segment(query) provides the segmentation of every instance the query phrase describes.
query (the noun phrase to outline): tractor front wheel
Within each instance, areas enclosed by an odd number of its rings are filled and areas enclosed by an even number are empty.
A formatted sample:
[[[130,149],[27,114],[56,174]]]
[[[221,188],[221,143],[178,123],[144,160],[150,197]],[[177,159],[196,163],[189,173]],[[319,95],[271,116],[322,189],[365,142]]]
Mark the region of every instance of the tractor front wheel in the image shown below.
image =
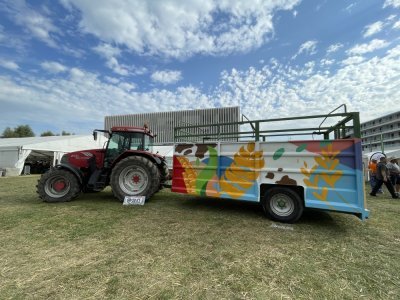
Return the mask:
[[[37,186],[37,192],[42,200],[46,202],[65,202],[70,201],[77,197],[81,190],[80,186],[76,177],[70,172],[66,170],[60,169],[53,169],[43,174],[39,180]]]
[[[114,196],[115,196],[123,203],[125,196],[145,196],[147,201],[157,190],[160,184],[160,173],[156,165],[147,158],[139,156],[132,156],[124,159],[117,163],[111,174],[110,184],[112,188]]]

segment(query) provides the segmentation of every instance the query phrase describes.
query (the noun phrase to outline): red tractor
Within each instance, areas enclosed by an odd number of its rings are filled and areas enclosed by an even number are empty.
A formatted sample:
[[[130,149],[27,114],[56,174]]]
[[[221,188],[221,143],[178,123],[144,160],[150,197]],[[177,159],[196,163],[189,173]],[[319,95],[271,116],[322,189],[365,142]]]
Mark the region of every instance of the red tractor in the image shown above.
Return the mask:
[[[103,190],[106,186],[111,185],[114,196],[122,202],[126,196],[144,196],[148,199],[161,188],[169,178],[169,171],[165,158],[151,152],[154,136],[145,124],[144,128],[136,127],[113,127],[110,132],[105,130],[94,130],[93,135],[96,141],[98,132],[103,132],[109,135],[109,139],[105,148],[72,152],[64,155],[61,159],[60,163],[41,176],[38,182],[37,189],[40,198],[47,202],[62,202],[69,201],[75,198],[82,192],[97,192]]]

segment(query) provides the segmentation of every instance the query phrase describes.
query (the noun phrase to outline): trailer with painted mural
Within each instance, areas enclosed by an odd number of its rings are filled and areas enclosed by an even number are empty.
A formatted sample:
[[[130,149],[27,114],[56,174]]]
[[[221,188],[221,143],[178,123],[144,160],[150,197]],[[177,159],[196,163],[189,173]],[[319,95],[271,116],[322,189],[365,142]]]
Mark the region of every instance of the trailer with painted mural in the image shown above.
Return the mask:
[[[247,119],[234,123],[223,123],[178,127],[174,129],[174,148],[172,178],[172,191],[177,193],[255,202],[261,203],[265,212],[270,218],[282,222],[296,222],[306,208],[320,209],[353,214],[364,220],[368,217],[369,212],[365,207],[362,168],[359,113],[354,112],[348,113],[344,105],[345,112],[334,113],[337,109],[327,115],[308,116],[251,121]],[[46,202],[65,202],[73,200],[81,193],[102,191],[106,186],[111,186],[114,196],[122,202],[140,199],[140,204],[148,200],[163,187],[171,177],[166,158],[152,151],[154,135],[145,124],[144,128],[122,126],[114,127],[109,130],[94,130],[95,140],[99,131],[109,138],[103,149],[92,149],[73,152],[65,154],[59,163],[40,177],[37,187],[38,196]],[[310,121],[323,120],[318,126],[311,126]],[[291,140],[294,136],[302,137],[296,140]],[[226,129],[234,129],[239,131],[233,132]],[[290,137],[285,141],[281,137]]]
[[[222,132],[221,125],[227,124],[208,124],[204,126],[186,126],[176,128],[174,134],[175,140],[173,164],[172,191],[177,193],[255,202],[259,202],[267,216],[276,221],[293,223],[298,220],[305,209],[318,209],[352,214],[363,220],[368,219],[369,213],[365,206],[364,182],[362,171],[362,158],[359,115],[357,112],[347,112],[345,107],[343,113],[335,113],[336,109],[327,115],[320,115],[250,121],[244,119],[239,125],[249,128],[238,132]],[[318,126],[310,126],[310,121],[323,120]],[[290,140],[281,138],[298,136],[302,139]],[[295,124],[291,128],[281,124]]]

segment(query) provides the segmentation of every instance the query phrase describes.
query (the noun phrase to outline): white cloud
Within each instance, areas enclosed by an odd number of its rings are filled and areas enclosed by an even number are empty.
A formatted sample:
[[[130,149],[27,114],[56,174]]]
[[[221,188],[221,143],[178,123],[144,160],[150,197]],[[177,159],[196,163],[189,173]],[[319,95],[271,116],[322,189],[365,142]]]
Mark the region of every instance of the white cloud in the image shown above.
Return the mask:
[[[46,61],[42,63],[41,62],[41,67],[45,70],[51,73],[61,73],[67,71],[68,68],[65,66],[57,62],[54,62]]]
[[[304,53],[305,54],[312,55],[316,53],[316,49],[317,41],[313,40],[308,40],[310,41],[305,42],[300,46],[298,52],[291,58],[294,59],[299,55]]]
[[[342,45],[344,44],[338,43],[330,45],[327,49],[327,52],[328,54],[333,53],[337,51],[344,46]]]
[[[3,116],[0,120],[0,128],[15,123],[15,110],[23,120],[48,120],[49,124],[61,127],[60,131],[67,128],[75,133],[87,133],[95,126],[102,126],[104,115],[138,113],[241,105],[242,112],[251,119],[263,119],[267,116],[283,117],[326,113],[343,103],[347,105],[349,111],[360,111],[362,122],[389,112],[398,107],[400,96],[400,63],[400,46],[395,46],[383,54],[354,64],[340,64],[335,72],[321,71],[312,60],[302,67],[294,67],[283,64],[272,58],[268,64],[259,68],[252,67],[245,70],[234,69],[222,72],[219,86],[205,95],[198,88],[191,86],[181,86],[173,90],[155,89],[145,92],[136,91],[133,83],[120,81],[112,78],[101,80],[96,74],[75,68],[70,69],[70,76],[64,77],[41,78],[35,74],[26,74],[0,75],[0,100]],[[376,103],[385,103],[385,105],[376,105]]]
[[[394,15],[391,15],[385,19],[388,21],[391,21],[396,18],[396,15],[392,14]]]
[[[361,55],[367,53],[372,52],[379,49],[387,47],[390,43],[386,41],[378,39],[374,39],[368,43],[360,44],[358,44],[353,47],[346,52],[350,55]]]
[[[165,70],[161,71],[157,71],[155,72],[151,75],[151,79],[155,82],[157,82],[161,83],[165,85],[169,84],[173,84],[181,80],[182,79],[182,75],[180,71],[172,70]]]
[[[106,66],[113,70],[116,74],[118,74],[122,76],[126,76],[129,75],[129,71],[127,67],[123,65],[119,64],[118,60],[114,57],[112,57],[106,62]]]
[[[119,87],[124,90],[128,92],[130,92],[130,91],[135,89],[136,87],[136,85],[131,83],[123,82],[122,82],[118,84]]]
[[[349,57],[341,62],[344,65],[349,65],[358,64],[363,61],[365,60],[365,58],[361,56],[353,56]]]
[[[328,66],[332,65],[335,61],[331,59],[322,59],[320,62],[322,66]]]
[[[384,24],[382,21],[378,21],[376,22],[371,24],[365,27],[365,28],[363,36],[364,38],[369,37],[378,33],[383,29]]]
[[[352,3],[346,7],[345,10],[350,13],[351,13],[352,9],[354,8],[356,4],[354,3]]]
[[[122,76],[126,76],[129,75],[129,69],[127,66],[121,65],[118,61],[117,57],[121,55],[121,51],[119,48],[111,46],[110,44],[103,43],[93,48],[94,51],[106,59],[106,66],[112,70],[117,74]]]
[[[42,79],[34,75],[25,75],[21,77],[0,75],[0,100],[3,116],[0,120],[0,128],[14,124],[16,109],[21,119],[28,120],[35,120],[39,119],[44,123],[48,122],[48,126],[59,126],[60,130],[68,128],[76,133],[87,133],[95,126],[101,126],[105,115],[126,114],[143,112],[166,111],[213,107],[213,102],[196,88],[191,86],[180,87],[172,91],[157,89],[142,93],[134,91],[135,85],[126,81],[116,85],[100,80],[97,75],[74,67],[69,78],[55,77],[48,79]]]
[[[118,56],[122,53],[121,52],[119,48],[111,46],[112,45],[105,43],[103,43],[93,48],[93,50],[102,56],[106,58],[110,58]]]
[[[52,35],[60,33],[59,29],[56,27],[48,17],[36,10],[31,9],[25,2],[24,0],[14,1],[9,2],[3,6],[4,10],[9,13],[15,23],[25,28],[31,35],[40,40],[44,42],[48,45],[52,47],[58,47]]]
[[[293,11],[293,15],[295,18],[298,14],[298,11],[296,10]]]
[[[104,79],[108,82],[114,84],[116,84],[120,82],[121,81],[117,78],[108,76],[105,76]]]
[[[78,80],[83,79],[85,78],[85,74],[89,74],[89,73],[82,70],[78,68],[71,68],[70,71],[71,78],[76,79]]]
[[[400,29],[400,21],[396,21],[398,22],[394,23],[392,28],[395,29]]]
[[[12,61],[6,60],[1,60],[0,58],[0,66],[7,69],[15,71],[19,69],[19,68],[18,64]]]
[[[389,6],[391,6],[395,8],[396,8],[400,7],[400,0],[386,0],[383,6],[385,8]]]
[[[195,54],[225,55],[230,53],[247,51],[259,47],[267,41],[273,33],[273,16],[279,10],[291,10],[301,0],[293,0],[265,1],[261,0],[247,1],[187,0],[143,1],[139,0],[119,1],[100,0],[96,1],[84,0],[63,0],[62,4],[71,10],[72,6],[78,9],[81,15],[80,27],[82,31],[94,35],[104,42],[124,46],[142,55],[158,55],[181,58],[189,57]],[[223,14],[223,18],[216,17],[217,14]]]
[[[320,114],[335,108],[342,103],[346,104],[349,110],[362,112],[361,119],[365,121],[372,118],[392,111],[393,107],[398,107],[398,100],[400,96],[400,79],[398,75],[400,71],[400,45],[388,51],[382,58],[375,57],[353,64],[343,65],[334,73],[323,73],[314,69],[310,74],[307,66],[297,69],[290,66],[280,64],[273,73],[268,66],[258,70],[253,68],[243,71],[233,70],[222,74],[221,83],[216,94],[213,98],[220,99],[221,105],[234,105],[240,103],[244,114],[251,118],[261,119],[272,114],[277,117],[286,117],[296,115]],[[375,103],[385,103],[385,106],[376,106]]]

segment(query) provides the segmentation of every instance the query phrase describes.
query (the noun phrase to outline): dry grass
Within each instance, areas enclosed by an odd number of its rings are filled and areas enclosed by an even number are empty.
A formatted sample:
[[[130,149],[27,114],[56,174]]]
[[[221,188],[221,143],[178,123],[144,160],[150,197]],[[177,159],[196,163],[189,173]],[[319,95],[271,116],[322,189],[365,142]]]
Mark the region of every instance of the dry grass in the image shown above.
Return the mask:
[[[399,261],[400,235],[400,202],[382,198],[368,200],[368,205],[372,212],[370,220],[364,223],[349,215],[310,211],[295,225],[285,225],[274,223],[264,217],[259,207],[253,204],[191,197],[173,194],[167,190],[159,193],[143,206],[124,207],[113,198],[110,190],[95,194],[87,194],[70,203],[48,204],[40,202],[35,193],[36,176],[0,179],[0,299],[7,299],[172,299],[350,299],[354,298],[373,299],[396,299],[400,294]]]

